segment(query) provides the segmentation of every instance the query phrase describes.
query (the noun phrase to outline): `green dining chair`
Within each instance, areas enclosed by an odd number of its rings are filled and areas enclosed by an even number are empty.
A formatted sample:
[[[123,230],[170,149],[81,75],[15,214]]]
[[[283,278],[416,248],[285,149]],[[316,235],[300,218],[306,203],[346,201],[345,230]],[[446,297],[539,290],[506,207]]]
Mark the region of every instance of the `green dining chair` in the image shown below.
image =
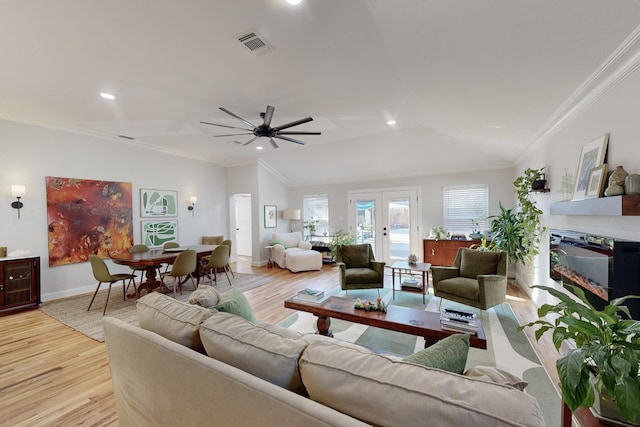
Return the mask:
[[[229,284],[233,286],[228,274],[225,266],[228,265],[229,259],[229,253],[227,245],[220,245],[214,249],[206,265],[202,266],[202,271],[206,274],[210,281],[217,283],[217,275],[218,271],[222,271],[226,274]],[[213,279],[211,278],[211,274],[213,274]]]
[[[177,242],[173,241],[171,242],[166,242],[163,246],[163,250],[177,248],[181,245]],[[171,267],[172,263],[166,263],[164,270],[165,273],[168,272],[170,267]],[[160,273],[162,269],[160,265],[159,270]]]
[[[190,278],[195,290],[197,287],[193,274],[196,270],[197,266],[197,255],[195,250],[186,250],[180,253],[173,262],[171,270],[161,274],[161,278],[162,286],[169,288],[168,287],[165,281],[165,277],[173,277],[173,291],[174,299],[176,296],[176,287],[178,287],[181,294],[182,294],[182,284],[189,278]],[[182,280],[184,276],[184,281]]]
[[[103,311],[103,316],[106,312],[112,284],[121,280],[123,281],[123,299],[126,300],[126,290],[129,285],[125,283],[128,279],[130,285],[132,282],[137,293],[137,290],[134,279],[138,277],[133,274],[120,273],[116,274],[111,274],[106,264],[103,259],[96,255],[89,255],[89,259],[94,277],[98,281],[98,285],[94,293],[88,308],[87,311],[89,311],[93,303],[102,283],[109,283],[108,293]]]
[[[232,241],[228,239],[221,242],[220,245],[224,245],[228,247],[229,257],[230,260],[231,255]],[[227,263],[224,267],[225,271],[229,271],[232,275],[232,277],[235,277],[233,272],[229,264],[229,261],[227,261]]]
[[[142,244],[137,244],[129,248],[129,252],[132,253],[141,253],[148,252],[150,248],[146,245]],[[139,268],[129,266],[131,270],[134,275],[136,272],[140,272],[140,281],[142,282],[145,276],[146,272],[146,268]],[[127,291],[129,286],[130,285],[127,285]]]

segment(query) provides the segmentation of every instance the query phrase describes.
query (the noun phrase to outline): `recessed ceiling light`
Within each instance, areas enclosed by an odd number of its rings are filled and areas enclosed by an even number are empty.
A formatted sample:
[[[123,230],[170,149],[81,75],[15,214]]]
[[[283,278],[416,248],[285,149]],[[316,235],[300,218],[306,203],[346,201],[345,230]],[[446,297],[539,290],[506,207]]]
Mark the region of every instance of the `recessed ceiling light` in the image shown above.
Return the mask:
[[[261,150],[264,148],[261,146],[256,146],[256,150]]]
[[[100,93],[100,96],[106,99],[113,100],[115,99],[115,96],[109,93],[102,92],[104,93]]]
[[[390,120],[386,122],[388,123],[386,124],[391,125],[395,125],[397,122],[394,120]]]
[[[501,129],[504,127],[500,125],[493,125],[489,127],[492,127],[490,128],[497,129]]]
[[[287,0],[287,4],[288,3],[292,5],[297,5],[302,2],[300,1],[302,0]]]

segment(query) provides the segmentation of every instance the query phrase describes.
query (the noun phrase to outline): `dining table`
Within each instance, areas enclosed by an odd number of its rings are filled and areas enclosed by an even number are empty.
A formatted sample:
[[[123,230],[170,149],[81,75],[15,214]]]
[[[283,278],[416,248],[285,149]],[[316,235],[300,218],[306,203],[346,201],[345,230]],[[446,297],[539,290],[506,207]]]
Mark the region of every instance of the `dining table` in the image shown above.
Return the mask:
[[[162,286],[163,282],[156,277],[157,270],[163,264],[169,264],[173,263],[179,254],[186,250],[195,250],[198,260],[196,269],[192,275],[198,283],[201,276],[202,258],[209,256],[220,245],[192,245],[166,249],[160,248],[150,249],[149,251],[136,253],[126,253],[110,256],[111,260],[116,264],[128,266],[140,270],[145,269],[146,280],[142,280],[135,293],[136,298],[140,296],[142,290],[146,290],[148,293]]]

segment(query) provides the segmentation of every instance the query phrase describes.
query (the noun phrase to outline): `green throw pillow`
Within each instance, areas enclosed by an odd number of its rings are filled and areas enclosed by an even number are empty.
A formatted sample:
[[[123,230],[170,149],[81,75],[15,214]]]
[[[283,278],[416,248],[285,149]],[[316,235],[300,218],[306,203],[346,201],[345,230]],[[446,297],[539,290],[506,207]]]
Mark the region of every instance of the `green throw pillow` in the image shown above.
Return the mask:
[[[220,311],[238,315],[255,324],[257,323],[257,319],[254,314],[252,308],[247,299],[242,292],[234,288],[232,288],[222,295],[218,304],[214,308]]]
[[[271,240],[268,244],[269,246],[273,246],[277,244],[278,244],[282,245],[286,250],[287,248],[287,247],[285,243],[279,240]]]
[[[469,347],[470,334],[454,334],[420,351],[407,356],[403,360],[409,362],[460,374],[464,371],[467,359]]]

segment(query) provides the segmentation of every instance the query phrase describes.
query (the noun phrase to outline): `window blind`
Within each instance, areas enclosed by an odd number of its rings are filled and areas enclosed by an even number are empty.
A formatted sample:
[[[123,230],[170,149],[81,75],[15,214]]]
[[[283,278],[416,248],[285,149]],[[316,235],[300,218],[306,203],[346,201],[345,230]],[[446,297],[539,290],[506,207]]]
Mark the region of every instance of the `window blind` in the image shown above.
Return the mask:
[[[316,226],[316,233],[320,234],[326,230],[328,230],[329,218],[329,214],[328,195],[324,194],[318,195],[305,195],[303,198],[303,208],[304,212],[303,217],[303,221],[308,221],[312,218],[319,220]]]
[[[444,227],[452,233],[466,233],[471,232],[474,228],[478,228],[482,231],[487,228],[488,206],[488,199],[489,193],[488,186],[484,184],[476,185],[443,187],[443,204],[444,210],[443,215],[444,223]]]

